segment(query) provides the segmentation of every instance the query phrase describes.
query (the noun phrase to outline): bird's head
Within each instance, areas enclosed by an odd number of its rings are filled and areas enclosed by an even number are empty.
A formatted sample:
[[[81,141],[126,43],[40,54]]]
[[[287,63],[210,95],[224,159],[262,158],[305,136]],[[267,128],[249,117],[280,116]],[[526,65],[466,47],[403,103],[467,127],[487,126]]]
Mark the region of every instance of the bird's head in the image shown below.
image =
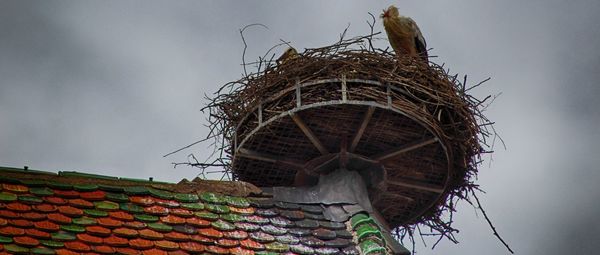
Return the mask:
[[[398,9],[393,5],[390,6],[386,9],[388,10],[383,10],[383,12],[380,16],[380,18],[386,19],[387,18],[398,17],[399,15]]]
[[[295,55],[298,55],[298,53],[296,49],[292,47],[290,47],[283,53],[291,56]]]

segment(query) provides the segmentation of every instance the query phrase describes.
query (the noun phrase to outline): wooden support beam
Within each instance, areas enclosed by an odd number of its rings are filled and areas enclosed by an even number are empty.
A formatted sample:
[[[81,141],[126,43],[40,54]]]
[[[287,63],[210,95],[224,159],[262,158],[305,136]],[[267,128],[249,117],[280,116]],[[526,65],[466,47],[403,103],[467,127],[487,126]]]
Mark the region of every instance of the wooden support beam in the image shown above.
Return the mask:
[[[393,180],[393,181],[388,179],[387,181],[386,179],[386,183],[390,184],[409,188],[426,191],[432,192],[440,194],[443,193],[444,189],[442,188],[437,188],[431,187],[428,185],[422,185],[413,183],[409,183],[404,181],[398,180]]]
[[[329,154],[328,150],[325,147],[317,137],[297,114],[290,114],[291,118],[293,119],[296,124],[302,131],[316,148],[317,148],[322,155]]]
[[[386,94],[387,102],[387,106],[390,107],[392,106],[391,89],[390,85],[388,84],[386,84]]]
[[[296,78],[295,88],[296,98],[296,107],[301,107],[302,103],[301,98],[301,86],[300,82],[298,78]]]
[[[372,157],[373,158],[378,161],[384,161],[388,159],[392,158],[404,153],[420,148],[433,143],[437,142],[439,140],[436,138],[429,138],[431,139],[422,140],[412,143],[407,144],[398,148],[381,153]]]
[[[286,159],[278,156],[272,155],[265,153],[258,152],[251,150],[243,148],[239,148],[236,155],[242,157],[252,159],[269,162],[272,163],[278,163],[283,164],[297,168],[302,169],[304,164],[291,159]]]
[[[342,90],[342,101],[345,102],[347,101],[347,91],[346,75],[344,74],[342,74],[341,82]]]
[[[263,119],[263,115],[262,102],[260,102],[258,106],[258,120],[259,126],[262,125]]]
[[[362,120],[361,124],[354,137],[352,141],[351,145],[349,149],[349,152],[354,152],[367,126],[370,121],[375,110],[375,106],[369,106],[369,107]]]

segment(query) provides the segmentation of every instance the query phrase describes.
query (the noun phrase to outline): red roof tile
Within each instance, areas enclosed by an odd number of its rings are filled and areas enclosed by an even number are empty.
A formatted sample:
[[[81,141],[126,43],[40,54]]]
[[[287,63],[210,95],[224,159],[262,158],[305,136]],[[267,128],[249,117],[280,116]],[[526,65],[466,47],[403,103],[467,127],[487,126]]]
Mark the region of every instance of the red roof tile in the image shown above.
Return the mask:
[[[170,241],[166,240],[157,240],[159,241],[154,241],[155,246],[161,249],[170,251],[179,249],[179,245],[175,242]]]
[[[98,224],[104,227],[114,229],[112,228],[117,228],[122,226],[123,224],[123,222],[119,220],[116,220],[112,218],[106,217],[102,218],[98,218],[96,219]]]
[[[119,254],[130,255],[137,255],[142,254],[141,251],[132,248],[126,247],[118,247],[120,248],[116,248],[116,250]]]
[[[18,212],[28,212],[31,210],[31,206],[18,202],[15,202],[7,204],[6,208],[13,211]]]
[[[34,238],[39,239],[48,239],[52,236],[48,233],[35,228],[30,228],[25,230],[25,234]]]
[[[95,201],[102,200],[105,198],[106,194],[104,191],[98,190],[97,191],[89,192],[84,192],[80,193],[80,197],[83,199],[85,199],[91,201]]]
[[[26,234],[24,229],[11,226],[6,226],[1,228],[0,229],[0,235],[11,236],[18,236]]]
[[[179,244],[181,249],[182,249],[189,252],[198,253],[202,252],[207,248],[203,245],[195,242],[184,242]]]
[[[47,220],[43,220],[45,221],[39,221],[34,223],[34,227],[35,227],[38,229],[48,232],[54,232],[59,230],[60,228],[60,226],[54,223]]]
[[[12,219],[8,220],[8,223],[13,226],[18,227],[24,228],[28,228],[32,226],[33,226],[33,222],[30,221],[25,219]]]
[[[79,192],[74,190],[63,190],[55,189],[54,192],[55,195],[64,198],[78,198],[79,196]]]
[[[116,252],[115,248],[105,245],[101,245],[97,246],[92,246],[92,251],[103,254],[112,254]]]
[[[13,240],[16,244],[29,247],[33,247],[39,245],[40,243],[37,239],[27,236],[17,236],[19,237],[14,237]]]
[[[139,232],[133,229],[125,228],[121,227],[123,228],[118,228],[113,230],[113,233],[118,236],[122,237],[129,238],[137,237]]]
[[[133,215],[132,215],[129,213],[121,211],[111,211],[113,212],[109,212],[109,216],[118,220],[127,221],[131,221],[134,219]]]
[[[93,208],[94,206],[95,205],[91,202],[83,199],[78,198],[76,199],[70,199],[66,202],[70,205],[74,207],[83,208]]]
[[[113,235],[110,236],[103,239],[103,242],[108,245],[118,247],[123,247],[128,245],[128,240],[124,238]]]
[[[142,251],[142,254],[145,255],[167,255],[167,252],[162,250],[156,249],[148,249],[150,250],[146,250]]]
[[[19,216],[18,214],[12,211],[6,210],[0,210],[0,217],[5,219],[18,218]]]
[[[83,210],[70,206],[58,206],[57,208],[59,212],[65,215],[72,217],[78,217],[83,215]]]
[[[90,235],[85,233],[80,233],[82,234],[77,234],[77,239],[89,244],[102,244],[103,239],[99,237]]]
[[[42,199],[48,202],[48,203],[58,205],[62,205],[67,204],[67,200],[64,199],[59,197],[55,197],[51,196],[52,197],[45,197]]]
[[[154,243],[152,241],[144,239],[138,238],[137,239],[133,239],[129,241],[129,245],[134,248],[139,249],[148,249],[153,247],[154,245]]]
[[[64,215],[57,213],[52,213],[47,215],[48,219],[53,222],[60,224],[69,224],[72,222],[71,218],[68,217]]]
[[[98,226],[90,226],[86,227],[86,229],[87,232],[93,235],[100,236],[106,236],[110,235],[111,231],[111,230],[104,227]]]
[[[69,242],[64,242],[65,248],[75,251],[80,252],[86,252],[91,250],[91,247],[88,245],[80,241],[71,241]]]
[[[21,217],[25,219],[32,220],[36,221],[41,220],[46,218],[46,216],[47,215],[34,212],[29,212],[21,214]]]

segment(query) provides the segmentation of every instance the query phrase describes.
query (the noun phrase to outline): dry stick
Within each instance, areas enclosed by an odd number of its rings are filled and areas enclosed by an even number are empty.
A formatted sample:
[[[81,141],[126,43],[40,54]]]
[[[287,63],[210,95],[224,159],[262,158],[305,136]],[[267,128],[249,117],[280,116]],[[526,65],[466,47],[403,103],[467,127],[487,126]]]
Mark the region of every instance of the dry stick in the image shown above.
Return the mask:
[[[245,54],[248,46],[245,40],[243,33],[247,28],[254,26],[260,26],[266,28],[267,30],[269,29],[266,25],[259,23],[253,23],[255,24],[251,24],[247,25],[241,29],[239,31],[242,41],[244,45],[242,57],[242,63],[245,75],[248,76],[247,70],[246,69]]]
[[[218,134],[214,134],[214,135],[206,137],[207,138],[202,139],[185,146],[178,149],[167,154],[163,155],[163,157],[167,157],[168,156],[176,153],[191,147],[197,144],[208,140],[209,139],[214,138],[218,136]]]
[[[366,21],[368,25],[370,28],[370,34],[373,35],[375,23],[376,23],[376,19],[374,15],[370,12],[367,13],[371,16],[372,20],[371,24],[368,20]],[[371,51],[375,51],[375,49],[372,44],[372,41],[373,37],[370,37],[366,40],[368,40],[369,46]]]
[[[496,229],[487,215],[486,211],[482,208],[481,204],[475,192],[472,192],[472,194],[476,201],[479,209],[482,213],[488,224],[491,228],[493,230],[493,234],[497,237],[508,250],[511,254],[514,254],[514,252],[505,241],[501,238]]]

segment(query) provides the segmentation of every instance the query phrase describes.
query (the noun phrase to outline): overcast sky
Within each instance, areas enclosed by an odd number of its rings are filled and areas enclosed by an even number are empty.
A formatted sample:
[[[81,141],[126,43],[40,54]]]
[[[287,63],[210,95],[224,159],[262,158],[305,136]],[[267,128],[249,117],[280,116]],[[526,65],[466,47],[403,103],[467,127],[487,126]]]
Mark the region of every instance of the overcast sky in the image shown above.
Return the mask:
[[[237,29],[252,23],[264,23],[269,29],[255,28],[247,30],[248,60],[261,55],[281,38],[289,41],[298,49],[323,46],[334,42],[349,23],[349,35],[367,34],[367,11],[378,15],[391,1],[254,1],[0,1],[0,165],[55,171],[72,170],[117,176],[157,179],[176,182],[183,178],[192,179],[197,173],[194,169],[182,167],[173,170],[170,162],[185,160],[187,154],[205,155],[209,150],[199,146],[167,158],[161,156],[206,135],[205,118],[198,110],[207,103],[202,95],[212,93],[222,84],[240,78],[242,71],[240,64],[243,46]],[[402,14],[413,17],[418,23],[435,55],[455,72],[469,75],[471,82],[491,77],[491,81],[473,92],[481,96],[503,92],[487,113],[506,142],[507,150],[497,147],[493,162],[482,167],[478,182],[487,193],[481,199],[498,230],[518,254],[598,254],[600,235],[600,158],[598,146],[600,142],[600,53],[597,48],[600,43],[600,1],[517,0],[419,1],[394,1]],[[459,209],[455,224],[460,229],[458,246],[445,240],[434,251],[419,245],[417,254],[508,254],[480,216],[464,203]],[[387,42],[380,41],[378,47],[387,47]]]

